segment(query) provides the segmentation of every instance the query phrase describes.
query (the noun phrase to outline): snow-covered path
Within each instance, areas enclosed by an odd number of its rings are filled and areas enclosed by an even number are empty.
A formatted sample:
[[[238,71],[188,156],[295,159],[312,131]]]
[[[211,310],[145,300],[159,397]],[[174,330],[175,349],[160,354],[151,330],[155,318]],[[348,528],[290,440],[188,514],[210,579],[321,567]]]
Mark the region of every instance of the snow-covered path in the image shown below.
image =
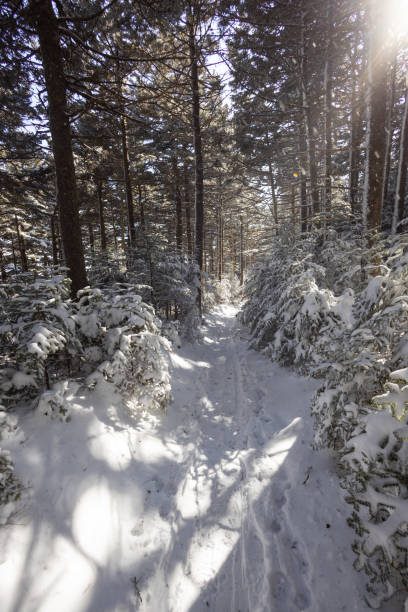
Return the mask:
[[[317,384],[285,371],[247,348],[246,334],[235,325],[235,309],[224,305],[206,320],[203,343],[185,346],[172,355],[174,402],[164,417],[126,415],[107,387],[95,394],[72,397],[78,407],[70,424],[39,422],[39,415],[28,416],[23,423],[25,443],[9,443],[19,473],[28,474],[33,486],[33,499],[25,514],[0,531],[0,609],[4,612],[120,612],[135,610],[154,612],[228,612],[295,612],[302,609],[312,612],[362,611],[368,609],[363,600],[364,578],[352,570],[351,532],[345,523],[349,510],[343,502],[332,462],[327,455],[311,451],[310,398]]]

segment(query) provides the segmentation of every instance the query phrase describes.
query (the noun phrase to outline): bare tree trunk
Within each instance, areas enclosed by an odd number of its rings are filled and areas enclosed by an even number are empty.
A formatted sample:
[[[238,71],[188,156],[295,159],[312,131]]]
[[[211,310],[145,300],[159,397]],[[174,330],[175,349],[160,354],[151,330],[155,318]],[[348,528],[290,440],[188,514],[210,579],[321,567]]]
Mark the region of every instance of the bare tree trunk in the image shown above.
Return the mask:
[[[5,266],[4,258],[2,250],[0,245],[0,265],[1,279],[3,283],[6,283],[7,281],[7,274]]]
[[[175,206],[176,226],[176,248],[179,255],[183,254],[182,253],[182,239],[183,235],[182,214],[182,200],[180,188],[180,180],[178,168],[177,163],[177,158],[173,155],[172,162],[173,175],[174,187],[174,202]]]
[[[331,204],[332,190],[332,163],[333,141],[332,135],[333,117],[332,92],[333,68],[333,37],[334,33],[333,20],[333,9],[332,0],[326,0],[327,36],[325,69],[324,72],[324,106],[325,126],[324,130],[325,134],[325,180],[323,194],[323,207],[326,214],[328,209]]]
[[[358,192],[359,178],[360,149],[362,133],[361,126],[361,111],[357,108],[356,95],[356,86],[353,78],[352,88],[350,132],[349,174],[350,204],[353,215],[357,216],[359,212],[358,208],[359,200],[359,190]]]
[[[370,42],[368,102],[367,141],[366,170],[364,197],[363,201],[366,227],[368,231],[378,231],[381,227],[384,172],[386,139],[386,129],[387,56],[383,30],[383,24],[385,19],[383,0],[372,0],[370,6],[370,22],[371,38]]]
[[[187,165],[184,163],[183,173],[184,171],[184,191],[185,211],[186,223],[187,245],[187,251],[190,258],[193,254],[193,243],[192,239],[191,218],[191,202],[190,187],[188,173]]]
[[[387,110],[386,141],[385,165],[384,170],[383,199],[383,203],[386,202],[388,195],[388,190],[391,161],[391,154],[393,134],[393,123],[392,121],[395,102],[396,74],[397,70],[397,53],[394,51],[391,70],[388,99]]]
[[[28,271],[28,262],[27,258],[24,238],[21,234],[19,226],[19,224],[16,214],[15,216],[16,234],[17,236],[18,246],[20,254],[20,259],[23,273]]]
[[[232,233],[231,238],[231,243],[232,263],[232,275],[234,279],[236,276],[236,248],[235,237],[234,233]]]
[[[190,2],[187,6],[187,20],[190,58],[190,75],[192,95],[193,142],[194,146],[195,168],[195,258],[200,271],[200,277],[203,266],[203,244],[204,222],[204,194],[203,171],[203,162],[201,132],[200,115],[200,99],[198,73],[198,68],[197,45],[195,35],[194,16]],[[202,294],[200,281],[197,296],[197,304],[200,316],[202,315],[201,292]]]
[[[404,218],[404,207],[406,191],[408,156],[408,87],[405,93],[405,106],[403,120],[401,128],[400,147],[400,154],[398,168],[395,196],[392,232],[395,234],[397,230],[401,232],[402,228],[398,225]]]
[[[241,214],[240,219],[240,286],[244,285],[243,284],[244,278],[244,241],[243,222],[243,218]]]
[[[318,182],[317,181],[317,171],[315,147],[315,140],[313,130],[312,110],[310,104],[310,98],[307,90],[308,76],[305,33],[305,20],[306,14],[302,0],[301,1],[301,29],[300,52],[300,86],[302,97],[303,114],[305,127],[307,155],[309,172],[310,185],[312,205],[312,211],[313,215],[317,215],[320,210]]]
[[[53,8],[51,0],[30,0],[30,11],[35,21],[36,30],[39,40],[48,99],[48,107],[49,121],[56,174],[57,194],[57,204],[59,211],[65,262],[69,270],[69,276],[71,280],[71,293],[74,298],[78,290],[87,285],[87,281],[81,236],[76,183],[69,118],[67,110],[66,83],[64,75],[62,55],[60,45],[57,20]]]
[[[94,245],[94,236],[92,224],[90,221],[88,224],[88,229],[89,239],[90,249],[92,253],[93,255],[95,250]]]
[[[141,227],[143,232],[145,231],[145,218],[144,201],[142,195],[142,189],[140,183],[138,183],[138,187],[139,207],[139,211]]]
[[[134,209],[130,169],[128,148],[127,139],[127,127],[125,117],[121,116],[120,122],[122,149],[122,160],[125,188],[127,209],[128,229],[128,245],[132,247],[135,243],[136,239],[135,223],[134,218]]]
[[[113,232],[114,244],[114,248],[117,253],[118,248],[117,241],[117,235],[115,220],[115,216],[113,207],[112,202],[110,202],[110,206],[111,218]]]
[[[106,251],[107,246],[106,233],[104,213],[103,199],[102,194],[102,179],[98,175],[96,179],[97,183],[98,210],[100,233],[101,251]]]
[[[125,253],[126,249],[125,228],[125,219],[124,202],[122,198],[120,198],[120,229],[121,243],[122,249]]]
[[[303,122],[299,121],[299,142],[300,168],[299,174],[300,188],[300,208],[301,230],[302,233],[307,232],[308,226],[308,208],[307,197],[306,174],[305,164],[306,160],[306,143],[305,128]]]
[[[364,55],[361,62],[360,54],[358,48],[358,41],[356,40],[350,57],[351,67],[351,88],[352,86],[351,96],[350,133],[349,156],[349,197],[352,214],[356,219],[361,213],[361,195],[359,192],[359,179],[361,170],[360,166],[361,160],[361,147],[363,139],[363,125],[362,116],[363,104],[360,91],[364,89],[362,78],[366,65],[366,56]],[[360,66],[362,62],[365,66]]]
[[[55,217],[56,209],[51,217],[51,231],[52,253],[53,263],[54,267],[59,265],[58,249],[56,226],[56,221]]]
[[[268,174],[271,192],[273,208],[274,222],[277,230],[278,226],[278,222],[279,224],[278,215],[278,209],[276,193],[275,187],[275,183],[272,166],[271,162],[268,158]]]

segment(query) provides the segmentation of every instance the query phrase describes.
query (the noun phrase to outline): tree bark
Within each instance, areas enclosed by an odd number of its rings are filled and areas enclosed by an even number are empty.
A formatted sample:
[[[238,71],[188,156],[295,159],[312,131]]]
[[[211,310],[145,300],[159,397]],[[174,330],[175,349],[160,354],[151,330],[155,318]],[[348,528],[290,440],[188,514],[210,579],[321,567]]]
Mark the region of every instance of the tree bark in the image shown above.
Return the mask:
[[[191,230],[191,206],[190,185],[189,181],[187,165],[185,164],[183,169],[184,177],[184,192],[185,210],[186,224],[187,246],[187,251],[189,256],[192,257],[193,253],[192,228]]]
[[[102,188],[102,180],[100,176],[97,176],[96,180],[97,182],[98,211],[100,231],[100,244],[102,252],[106,251],[107,246],[106,233],[104,212]]]
[[[241,214],[240,219],[240,286],[242,286],[244,281],[244,247],[243,226],[243,218]]]
[[[274,222],[277,230],[279,221],[278,218],[278,210],[276,192],[275,187],[275,183],[272,166],[271,162],[268,158],[268,174],[271,192],[273,209]]]
[[[17,239],[19,249],[20,253],[20,258],[22,270],[23,272],[27,272],[28,270],[28,262],[27,258],[24,238],[21,234],[19,226],[19,224],[16,214],[15,216],[15,220]]]
[[[370,43],[368,100],[367,143],[365,188],[363,204],[365,216],[365,224],[368,232],[378,231],[381,227],[382,218],[383,190],[386,138],[386,113],[387,81],[386,77],[387,69],[387,56],[383,25],[385,20],[383,0],[371,0],[370,9],[370,22],[371,38]]]
[[[200,99],[198,73],[197,43],[196,43],[193,14],[190,2],[187,6],[187,21],[190,59],[190,76],[192,95],[192,110],[193,138],[195,165],[195,258],[200,271],[200,281],[197,294],[197,304],[200,316],[200,318],[202,314],[201,293],[201,273],[203,269],[203,244],[204,222],[204,192],[203,169],[202,140],[201,135],[200,112]]]
[[[57,204],[59,211],[64,254],[69,276],[71,280],[71,295],[76,298],[77,291],[87,285],[87,281],[81,236],[81,232],[78,208],[76,181],[69,119],[67,109],[66,84],[63,67],[63,63],[58,30],[58,23],[50,0],[30,0],[30,11],[35,20],[35,26],[39,41],[48,100],[48,110],[56,177]]]
[[[300,190],[300,209],[301,231],[303,233],[307,232],[308,226],[308,206],[307,197],[306,174],[305,164],[306,160],[306,141],[305,128],[303,122],[299,121],[298,131],[299,129],[299,146],[300,168],[299,172]]]
[[[142,184],[138,183],[138,187],[139,205],[139,211],[141,227],[143,232],[145,231],[145,218],[144,201],[142,195],[142,190],[141,185]]]
[[[391,156],[393,133],[393,111],[395,103],[396,74],[397,72],[397,53],[394,51],[392,63],[389,87],[389,91],[387,109],[386,140],[385,164],[384,171],[383,198],[383,203],[387,201],[388,193],[389,178],[391,163]]]
[[[305,26],[306,12],[303,4],[303,0],[301,0],[301,26],[300,30],[301,34],[300,47],[300,87],[302,94],[302,103],[305,128],[308,165],[310,184],[310,189],[312,204],[312,211],[313,215],[317,215],[320,211],[319,192],[317,178],[317,171],[315,145],[315,140],[313,132],[313,128],[312,111],[310,103],[310,97],[308,94],[308,76],[305,31]]]
[[[332,86],[333,76],[333,37],[334,33],[333,20],[333,9],[332,0],[326,0],[327,35],[326,44],[326,55],[324,75],[324,104],[325,126],[324,130],[325,134],[325,178],[323,196],[323,206],[325,214],[331,205],[332,189],[332,164],[333,142],[332,132],[333,124]]]
[[[94,245],[94,236],[92,224],[90,221],[88,224],[89,242],[91,252],[93,255],[95,250]]]
[[[53,263],[54,267],[59,265],[58,248],[56,227],[55,211],[51,217],[51,233],[52,251]]]
[[[134,216],[134,209],[132,189],[128,148],[127,137],[127,127],[125,117],[121,114],[120,121],[120,125],[122,149],[122,162],[126,197],[128,228],[128,243],[129,247],[135,246],[136,236]]]
[[[175,206],[176,228],[176,249],[178,254],[181,255],[182,253],[182,239],[183,235],[182,214],[182,200],[180,188],[180,180],[178,167],[177,162],[177,158],[173,155],[172,162],[172,168],[174,187],[174,202]]]
[[[402,232],[402,228],[398,225],[404,218],[404,207],[406,191],[408,156],[408,87],[405,94],[405,106],[403,119],[401,128],[400,147],[400,154],[398,167],[397,180],[395,194],[394,209],[392,231],[395,235],[396,231]]]

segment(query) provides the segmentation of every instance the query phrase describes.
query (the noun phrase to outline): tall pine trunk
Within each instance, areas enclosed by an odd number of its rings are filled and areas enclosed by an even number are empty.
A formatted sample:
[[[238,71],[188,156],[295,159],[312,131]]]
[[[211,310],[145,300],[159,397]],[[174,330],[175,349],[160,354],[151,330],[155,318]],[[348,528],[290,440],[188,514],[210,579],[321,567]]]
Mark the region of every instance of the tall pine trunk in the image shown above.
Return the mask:
[[[57,20],[50,0],[30,0],[30,11],[35,21],[35,26],[39,41],[48,100],[48,113],[56,175],[57,206],[59,211],[63,246],[65,262],[69,270],[68,274],[71,280],[71,293],[74,298],[78,290],[87,285],[87,279],[84,259],[79,216],[76,181],[73,157],[70,125],[67,107],[66,84],[63,67],[63,63],[59,37]]]
[[[332,103],[333,75],[333,37],[334,33],[333,20],[333,0],[326,0],[326,26],[327,30],[326,49],[326,56],[324,74],[324,110],[325,124],[324,128],[325,136],[325,175],[323,205],[324,211],[327,217],[327,211],[331,204],[332,192],[332,167],[333,137],[332,133],[333,125],[333,107]]]
[[[98,208],[98,212],[100,231],[100,246],[102,252],[106,251],[107,245],[106,234],[105,221],[103,200],[102,187],[102,179],[98,174],[96,177],[97,188]]]
[[[386,135],[387,63],[386,43],[383,29],[384,17],[384,0],[371,0],[370,9],[370,37],[369,60],[368,107],[367,134],[366,170],[363,204],[365,227],[370,232],[381,230],[382,214],[384,170],[386,145]]]
[[[300,41],[300,88],[302,95],[302,99],[303,117],[305,126],[306,142],[310,187],[312,206],[312,214],[317,215],[320,211],[319,192],[317,176],[317,171],[313,117],[308,86],[308,63],[306,43],[306,13],[303,0],[301,0],[300,12],[301,22],[300,32],[301,36]]]
[[[403,119],[401,128],[400,145],[400,153],[397,176],[395,195],[393,221],[392,229],[393,233],[402,229],[398,224],[404,219],[404,206],[406,191],[408,156],[408,86],[405,93],[405,105]]]
[[[128,243],[129,247],[134,247],[136,239],[136,234],[134,216],[134,209],[132,187],[130,172],[130,168],[128,148],[127,127],[125,116],[121,115],[120,120],[121,141],[122,147],[122,163],[125,188],[127,210],[128,230]]]
[[[197,292],[197,304],[200,316],[202,313],[202,300],[201,275],[203,268],[203,244],[204,222],[204,192],[203,169],[202,140],[201,135],[200,112],[200,98],[198,72],[198,67],[197,46],[195,32],[194,15],[192,10],[191,3],[187,5],[187,21],[190,59],[190,76],[192,95],[192,110],[193,138],[195,165],[195,258],[200,271],[200,280]]]
[[[193,253],[193,245],[191,223],[191,202],[190,185],[187,166],[185,162],[183,169],[184,177],[184,192],[185,212],[186,224],[187,246],[187,251],[189,256],[192,257]]]
[[[389,93],[387,103],[387,113],[386,136],[386,145],[385,162],[384,173],[383,196],[383,203],[387,201],[390,170],[391,164],[391,155],[393,135],[393,111],[395,103],[396,76],[397,70],[397,55],[394,50],[391,70],[389,88]]]
[[[183,234],[182,215],[182,199],[180,187],[180,179],[176,155],[172,157],[172,168],[174,191],[175,218],[176,220],[176,246],[177,252],[180,256],[182,253],[182,238]]]

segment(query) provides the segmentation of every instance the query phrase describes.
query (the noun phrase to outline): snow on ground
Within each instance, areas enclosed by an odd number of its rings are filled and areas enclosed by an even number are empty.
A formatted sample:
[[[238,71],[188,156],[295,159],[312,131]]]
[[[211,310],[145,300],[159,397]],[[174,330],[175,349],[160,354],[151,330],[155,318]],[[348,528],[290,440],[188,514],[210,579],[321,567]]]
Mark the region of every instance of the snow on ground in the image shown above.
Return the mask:
[[[224,305],[206,318],[203,343],[185,346],[172,355],[172,379],[174,402],[165,415],[138,415],[123,407],[108,384],[101,384],[94,393],[79,391],[73,398],[73,418],[69,424],[46,420],[38,414],[29,414],[20,421],[26,441],[8,442],[18,471],[32,484],[32,499],[25,511],[0,530],[0,611],[5,612],[109,612],[140,611],[289,612],[303,610],[314,612],[367,611],[364,601],[364,577],[352,570],[351,531],[345,524],[349,510],[341,496],[331,457],[310,450],[312,436],[309,403],[316,384],[278,367],[247,348],[245,333],[235,323],[236,309]]]

